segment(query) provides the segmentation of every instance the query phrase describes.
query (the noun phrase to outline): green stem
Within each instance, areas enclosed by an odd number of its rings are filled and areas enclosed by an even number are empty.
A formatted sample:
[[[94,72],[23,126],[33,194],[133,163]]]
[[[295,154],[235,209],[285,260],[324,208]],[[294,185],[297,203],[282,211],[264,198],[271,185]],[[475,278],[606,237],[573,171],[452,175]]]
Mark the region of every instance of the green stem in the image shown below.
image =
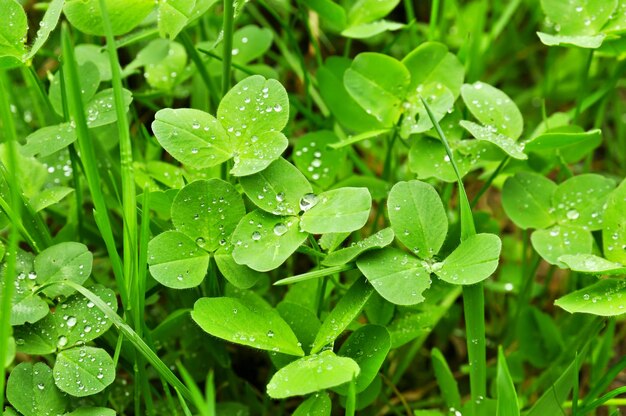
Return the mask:
[[[432,0],[429,24],[428,39],[430,41],[435,41],[437,38],[437,27],[439,18],[440,0]]]
[[[18,242],[18,231],[16,227],[11,227],[6,255],[6,268],[4,272],[3,285],[0,300],[0,402],[0,410],[4,408],[5,368],[5,360],[8,350],[9,337],[11,333],[11,326],[10,321],[14,288]],[[0,117],[5,134],[8,153],[8,170],[13,183],[16,183],[15,175],[17,167],[17,152],[15,144],[17,140],[17,135],[6,88],[9,87],[4,71],[0,71]],[[17,187],[11,186],[11,203],[13,212],[19,212],[19,195]]]
[[[581,73],[577,98],[576,106],[573,118],[573,123],[576,124],[580,115],[582,106],[583,99],[586,95],[588,80],[589,72],[593,58],[594,50],[590,48],[587,52],[586,60]]]
[[[216,108],[214,100],[218,100],[218,94],[211,78],[202,59],[198,53],[189,36],[185,31],[180,33],[179,37],[192,61],[193,61],[196,68],[209,92],[210,96],[208,101],[209,105],[208,112],[212,113],[213,108]]]
[[[225,95],[230,88],[232,54],[233,36],[234,14],[233,0],[224,0],[223,3],[224,10],[223,19],[223,31],[224,35],[223,46],[223,56],[222,87],[222,95]]]
[[[117,120],[120,154],[120,164],[122,184],[122,192],[123,228],[124,272],[128,293],[136,295],[135,291],[138,278],[138,244],[137,215],[137,203],[133,163],[132,144],[129,129],[129,123],[124,103],[123,88],[120,66],[111,24],[105,0],[100,0],[99,4],[107,40],[107,49],[111,66],[112,82]],[[127,309],[132,309],[132,304],[125,304]]]

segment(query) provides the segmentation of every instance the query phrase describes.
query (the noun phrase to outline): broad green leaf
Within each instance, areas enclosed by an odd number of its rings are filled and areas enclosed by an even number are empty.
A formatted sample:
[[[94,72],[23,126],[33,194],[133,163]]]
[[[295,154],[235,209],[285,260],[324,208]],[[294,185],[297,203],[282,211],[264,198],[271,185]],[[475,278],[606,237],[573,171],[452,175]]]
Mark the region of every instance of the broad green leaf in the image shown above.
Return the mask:
[[[10,404],[24,416],[56,416],[65,412],[68,402],[66,395],[61,392],[55,385],[52,374],[52,370],[44,363],[38,362],[34,364],[29,362],[23,362],[16,366],[11,372],[7,382],[7,388],[6,395]]]
[[[235,85],[224,97],[220,103],[217,113],[217,118],[231,135],[233,141],[237,143],[237,150],[241,152],[252,143],[259,141],[263,142],[262,135],[269,132],[279,132],[285,127],[289,118],[289,103],[287,94],[284,87],[277,81],[273,79],[267,80],[258,74],[247,78]]]
[[[584,313],[602,316],[617,316],[626,313],[626,282],[622,279],[603,279],[595,283],[582,289],[572,292],[556,300],[554,304],[571,313]]]
[[[347,14],[349,25],[354,26],[362,23],[366,23],[374,21],[384,17],[392,11],[396,7],[400,0],[389,0],[385,1],[375,0],[359,0],[353,4]]]
[[[604,226],[602,234],[604,256],[611,261],[618,262],[622,264],[626,264],[626,221],[623,219],[626,212],[626,179],[620,183],[620,184],[611,194],[608,198],[607,205],[604,214]]]
[[[244,265],[237,264],[232,256],[232,246],[227,246],[217,250],[214,254],[214,258],[216,262],[217,267],[225,278],[232,284],[238,288],[243,289],[247,289],[255,285],[263,275],[263,274],[252,269]]]
[[[359,366],[353,359],[337,356],[331,351],[324,351],[318,354],[301,358],[276,371],[267,386],[267,394],[274,399],[280,399],[288,397],[304,395],[340,385],[350,381],[359,374]]]
[[[592,250],[593,238],[590,232],[577,227],[562,225],[557,225],[548,229],[536,230],[531,236],[532,246],[542,258],[551,264],[561,266],[558,260],[562,255],[590,254]]]
[[[563,255],[558,258],[559,263],[563,263],[570,269],[577,272],[596,274],[626,274],[626,266],[619,263],[613,262],[598,256],[591,254],[578,254],[574,255]]]
[[[299,405],[294,412],[292,416],[330,416],[332,408],[332,403],[327,393],[319,393],[311,396]]]
[[[301,201],[300,207],[305,211],[300,220],[300,228],[304,231],[314,234],[349,232],[357,230],[365,225],[369,216],[372,202],[370,192],[365,188],[359,188],[343,187],[322,193],[315,198],[311,208],[304,209]]]
[[[267,28],[263,28],[253,25],[247,25],[237,30],[233,35],[233,41],[232,58],[235,63],[246,64],[264,55],[271,46],[273,39],[273,35],[271,30]]]
[[[555,0],[541,0],[541,6],[547,16],[559,28],[555,28],[558,33],[564,35],[594,35],[600,31],[615,9],[617,5],[617,0],[604,0],[600,1],[578,0],[565,1]]]
[[[64,123],[57,125],[47,126],[39,129],[26,137],[27,143],[20,149],[25,156],[33,156],[38,155],[42,157],[48,156],[66,147],[77,140],[75,129],[71,127],[69,123]]]
[[[233,185],[220,179],[213,178],[208,180],[198,180],[191,183],[182,188],[174,199],[171,210],[172,222],[178,231],[183,233],[201,247],[208,251],[215,251],[225,243],[245,213],[245,208],[242,198]]]
[[[83,397],[95,394],[101,392],[114,381],[116,373],[115,364],[113,360],[105,350],[98,348],[86,346],[82,346],[59,352],[57,356],[53,371],[54,380],[57,387],[64,392],[76,397]]]
[[[450,408],[455,408],[459,409],[461,406],[461,399],[458,387],[458,384],[444,356],[439,349],[433,348],[431,354],[431,358],[433,369],[439,389],[447,407]]]
[[[97,93],[86,105],[85,110],[87,118],[87,123],[90,128],[94,128],[113,123],[117,121],[117,114],[115,106],[113,89],[106,89]],[[132,93],[126,89],[122,89],[122,95],[124,103],[124,111],[127,111],[132,101]]]
[[[388,301],[398,305],[412,305],[420,303],[424,300],[422,293],[430,287],[430,273],[424,266],[422,261],[407,253],[397,249],[389,247],[372,252],[360,257],[357,261],[357,266],[380,295]]]
[[[112,323],[92,302],[87,300],[82,294],[75,294],[66,301],[58,305],[52,315],[56,324],[55,327],[58,338],[58,346],[61,348],[68,348],[75,345],[82,345],[97,338],[103,334],[111,327]],[[96,286],[89,289],[114,310],[117,308],[117,301],[115,292],[102,286]]]
[[[248,305],[237,299],[225,297],[215,297],[213,298],[202,298],[197,301],[191,314],[192,318],[205,332],[222,339],[238,344],[250,346],[254,348],[300,356],[305,355],[295,335],[289,326],[274,309],[256,308],[250,309]]]
[[[410,94],[407,99],[403,104],[404,116],[402,120],[400,133],[403,138],[408,138],[410,135],[427,131],[434,127],[421,100],[424,98],[427,102],[435,119],[440,122],[453,108],[455,98],[451,90],[440,82],[433,81],[427,84],[419,85],[414,93]]]
[[[142,22],[153,9],[155,5],[154,0],[134,0],[131,2],[124,0],[106,0],[106,5],[110,21],[113,34],[118,35],[126,34]],[[84,33],[101,36],[106,35],[99,5],[99,0],[66,0],[64,8],[64,12],[67,18],[72,25]]]
[[[231,145],[231,140],[222,126],[213,116],[199,110],[191,109],[162,109],[156,113],[152,128],[157,139],[162,147],[176,159],[192,168],[201,169],[212,167],[232,158]]]
[[[270,214],[260,210],[255,210],[247,215],[240,221],[231,238],[231,242],[235,247],[232,254],[235,261],[239,264],[245,265],[257,271],[269,271],[278,267],[306,240],[307,234],[299,230],[299,219],[295,217],[283,217]]]
[[[410,91],[416,91],[420,85],[425,85],[439,82],[451,91],[455,99],[459,96],[464,77],[464,69],[462,64],[456,56],[449,52],[447,47],[444,44],[436,42],[424,42],[408,54],[402,61],[409,71],[411,76]]]
[[[179,82],[186,68],[187,60],[187,54],[185,48],[179,43],[162,39],[160,39],[152,42],[162,42],[167,48],[167,53],[164,58],[156,62],[145,65],[144,76],[148,84],[153,88],[164,91],[172,91]]]
[[[505,355],[501,345],[498,350],[498,357],[496,381],[497,399],[497,412],[496,416],[519,416],[520,414],[516,390],[506,362]]]
[[[361,327],[351,334],[338,351],[338,355],[352,358],[358,365],[360,369],[360,373],[355,380],[355,388],[357,393],[364,391],[372,382],[378,373],[387,355],[391,346],[391,342],[389,333],[385,327],[377,325],[366,325]],[[346,395],[348,392],[348,386],[344,385],[335,389],[339,394]]]
[[[383,126],[391,128],[396,122],[402,110],[402,102],[410,83],[410,74],[403,64],[390,56],[377,53],[366,52],[356,56],[351,65],[344,73],[344,85],[348,92],[367,113],[374,115]]]
[[[35,212],[39,212],[46,208],[59,202],[72,192],[75,190],[64,186],[52,186],[44,189],[38,194],[30,200],[30,204]]]
[[[393,242],[394,236],[394,231],[390,228],[386,228],[346,248],[328,254],[322,262],[323,265],[328,266],[335,266],[349,263],[363,253],[370,250],[382,248],[387,246]]]
[[[175,231],[166,231],[152,239],[148,245],[148,262],[150,273],[155,280],[167,287],[178,289],[185,289],[197,286],[202,282],[206,274],[210,258],[207,252],[199,248],[196,242],[183,233]]]
[[[505,135],[498,133],[498,129],[492,125],[482,126],[475,123],[463,120],[459,124],[464,128],[478,140],[486,141],[495,145],[512,158],[517,159],[524,160],[528,158],[524,151],[524,146],[518,144],[511,138]]]
[[[65,242],[49,247],[38,254],[34,261],[34,270],[36,274],[36,279],[38,284],[42,284],[67,280],[82,284],[89,276],[91,272],[93,259],[93,255],[84,244],[73,242]],[[43,293],[52,298],[63,295],[68,296],[75,291],[62,285],[54,285],[43,290]]]
[[[346,157],[346,153],[344,149],[334,149],[328,146],[339,141],[337,137],[332,131],[321,130],[299,137],[294,147],[292,156],[295,166],[311,181],[317,184],[325,190],[335,182],[337,176],[344,167]]]
[[[14,0],[4,0],[0,2],[0,67],[13,66],[21,61],[26,51],[24,44],[28,29],[27,17],[21,4]]]
[[[590,49],[596,49],[601,46],[606,36],[604,34],[590,35],[554,35],[537,31],[537,34],[542,43],[548,46],[573,46]]]
[[[296,215],[301,211],[300,202],[304,195],[312,193],[312,188],[304,175],[294,166],[283,158],[278,158],[262,171],[251,175],[242,177],[240,183],[244,191],[253,203],[263,210],[276,215]]]
[[[523,129],[523,118],[516,104],[502,91],[488,84],[479,81],[472,84],[464,84],[461,89],[461,94],[466,105],[475,118],[485,126],[510,138],[516,141],[520,136]]]
[[[439,266],[436,264],[432,266],[433,270],[440,279],[452,284],[471,285],[482,281],[490,276],[497,268],[502,245],[499,237],[494,234],[476,234],[462,241],[461,243]]]
[[[545,228],[555,223],[552,206],[552,197],[557,187],[555,183],[543,176],[532,172],[519,172],[506,180],[502,189],[502,205],[508,217],[518,226],[524,229],[531,228]]]
[[[85,408],[80,408],[66,415],[68,416],[117,416],[115,410],[101,407],[83,407]]]
[[[28,354],[37,355],[41,355],[50,354],[56,352],[60,343],[62,348],[65,344],[64,338],[59,340],[56,329],[56,325],[54,317],[46,312],[45,317],[33,324],[26,324],[14,327],[14,334],[17,351]]]
[[[23,58],[24,61],[31,59],[45,43],[49,37],[51,33],[56,27],[63,9],[65,0],[52,0],[48,5],[48,7],[42,19],[39,24],[39,27],[36,38],[29,52]]]
[[[598,230],[602,228],[604,206],[606,203],[608,196],[615,187],[614,181],[603,176],[595,174],[583,174],[571,178],[559,185],[553,195],[552,204],[555,210],[554,215],[558,222],[562,224],[581,227],[587,230]]]
[[[420,181],[415,180],[406,182],[397,182],[390,191],[387,203],[388,214],[392,229],[399,240],[415,254],[421,258],[431,258],[438,253],[445,239],[448,229],[448,221],[442,201],[435,189],[430,185]]]
[[[372,115],[367,113],[348,92],[343,81],[346,70],[350,68],[351,60],[341,57],[334,56],[328,58],[323,66],[318,69],[317,76],[319,86],[320,94],[331,113],[337,121],[351,131],[358,132],[367,132],[381,128],[381,123]]]
[[[258,136],[252,136],[250,140],[239,144],[239,150],[234,152],[234,158],[233,156],[234,165],[230,172],[232,175],[241,177],[259,172],[266,168],[271,162],[279,158],[281,154],[285,151],[288,145],[288,141],[282,132],[270,131],[268,132],[259,134]]]
[[[157,21],[160,34],[163,37],[169,36],[170,39],[174,39],[186,25],[194,9],[196,1],[194,0],[158,0]]]
[[[361,311],[373,292],[372,288],[365,279],[360,278],[354,282],[350,288],[338,302],[333,309],[324,320],[311,349],[311,353],[316,353],[322,350],[323,347],[335,341],[340,334],[345,330],[352,321],[358,317]]]

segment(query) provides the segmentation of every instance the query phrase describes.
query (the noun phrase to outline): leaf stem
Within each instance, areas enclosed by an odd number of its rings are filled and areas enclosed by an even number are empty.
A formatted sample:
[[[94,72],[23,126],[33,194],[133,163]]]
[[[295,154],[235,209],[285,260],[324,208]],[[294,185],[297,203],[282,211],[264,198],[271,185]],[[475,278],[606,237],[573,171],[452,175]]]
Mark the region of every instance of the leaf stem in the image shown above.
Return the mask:
[[[225,95],[230,88],[231,74],[232,51],[233,39],[234,13],[233,0],[223,0],[223,34],[224,32],[223,48],[222,95]]]

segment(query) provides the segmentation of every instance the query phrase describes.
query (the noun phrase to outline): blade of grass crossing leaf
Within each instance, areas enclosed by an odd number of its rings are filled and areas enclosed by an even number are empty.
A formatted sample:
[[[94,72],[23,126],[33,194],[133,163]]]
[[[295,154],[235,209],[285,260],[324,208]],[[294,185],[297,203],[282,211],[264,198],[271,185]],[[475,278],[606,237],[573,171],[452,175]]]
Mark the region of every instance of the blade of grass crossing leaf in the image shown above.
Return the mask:
[[[519,416],[520,414],[517,397],[517,395],[506,361],[504,352],[501,345],[498,350],[498,358],[496,382],[497,394],[497,416]]]
[[[102,311],[105,315],[113,324],[128,340],[135,348],[154,368],[157,372],[162,377],[188,401],[193,401],[191,393],[188,389],[172,371],[156,354],[153,350],[127,323],[110,307],[103,300],[88,289],[69,280],[64,280],[45,284],[38,288],[38,292],[52,285],[59,284],[66,285],[80,293]]]
[[[461,409],[461,397],[459,391],[457,382],[452,373],[445,358],[439,349],[434,348],[431,353],[431,358],[436,379],[441,393],[447,408]]]
[[[7,355],[9,339],[11,332],[10,320],[13,294],[15,287],[14,282],[15,276],[19,232],[16,227],[11,227],[6,255],[6,269],[4,275],[2,296],[0,300],[0,390],[0,409],[4,409],[4,390],[6,381],[5,374],[5,358]],[[13,180],[12,183],[16,183],[14,176],[16,171],[17,159],[15,143],[17,142],[17,135],[11,112],[6,88],[8,87],[6,72],[0,71],[0,120],[2,120],[3,128],[6,135],[6,142],[8,149],[8,169]],[[12,210],[19,213],[18,197],[19,199],[18,189],[11,185],[11,194]]]
[[[108,208],[101,188],[102,184],[94,149],[89,133],[81,96],[77,65],[74,55],[74,48],[67,24],[62,26],[62,50],[64,74],[66,83],[68,106],[76,126],[78,143],[80,148],[84,171],[94,204],[94,218],[105,242],[123,304],[127,304],[128,298],[123,272],[122,262],[116,247],[110,220],[108,216]]]
[[[463,285],[463,298],[468,354],[470,369],[470,383],[472,402],[479,403],[485,398],[487,391],[485,326],[484,309],[484,299],[483,282],[472,285]],[[470,205],[459,170],[457,166],[451,149],[443,131],[433,114],[426,100],[420,97],[429,117],[435,128],[444,146],[457,178],[458,185],[461,229],[461,242],[476,234],[475,226]]]
[[[114,103],[116,112],[120,152],[120,161],[122,185],[122,202],[124,229],[124,251],[123,264],[128,293],[136,298],[136,292],[138,276],[138,254],[137,209],[136,192],[133,165],[132,145],[130,137],[128,119],[125,109],[123,89],[120,67],[111,24],[105,0],[100,0],[99,5],[107,41],[107,50],[110,62],[114,97]],[[126,308],[132,308],[131,304],[125,304]]]

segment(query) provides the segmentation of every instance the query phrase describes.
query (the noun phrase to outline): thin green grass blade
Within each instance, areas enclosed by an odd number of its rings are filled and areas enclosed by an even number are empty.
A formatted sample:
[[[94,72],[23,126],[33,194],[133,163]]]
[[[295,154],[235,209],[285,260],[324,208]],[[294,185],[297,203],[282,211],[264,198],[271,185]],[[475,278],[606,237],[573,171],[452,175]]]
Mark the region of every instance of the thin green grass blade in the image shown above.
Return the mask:
[[[11,227],[6,255],[6,269],[4,275],[2,295],[0,299],[0,390],[0,409],[4,409],[4,392],[6,380],[5,373],[5,358],[7,355],[9,338],[11,334],[11,327],[10,322],[13,294],[15,286],[14,284],[18,243],[18,236],[19,232],[16,227]],[[17,136],[8,98],[7,89],[8,85],[6,75],[3,70],[0,74],[0,117],[6,136],[6,142],[8,149],[8,167],[9,173],[15,183],[16,162],[17,158],[16,148]],[[19,212],[19,207],[18,203],[19,197],[18,189],[14,186],[11,186],[11,207],[14,212]],[[22,219],[18,219],[19,224]]]
[[[64,24],[62,28],[62,48],[63,64],[68,103],[69,113],[75,123],[77,134],[77,142],[80,148],[84,171],[95,209],[94,217],[106,246],[123,304],[128,304],[128,297],[124,278],[122,262],[116,248],[115,241],[107,206],[101,185],[102,183],[95,154],[93,143],[90,137],[81,96],[81,88],[78,82],[78,71],[74,53],[74,48],[68,26]]]
[[[123,89],[121,73],[116,46],[105,0],[100,0],[99,5],[107,41],[107,50],[110,62],[114,97],[114,103],[116,111],[120,153],[120,164],[122,184],[122,204],[124,228],[123,248],[124,252],[123,262],[124,266],[124,275],[129,295],[136,297],[135,291],[137,287],[138,273],[138,250],[137,207],[136,192],[133,165],[132,143],[130,138],[128,117],[125,110]],[[132,304],[128,303],[125,307],[130,308]]]

